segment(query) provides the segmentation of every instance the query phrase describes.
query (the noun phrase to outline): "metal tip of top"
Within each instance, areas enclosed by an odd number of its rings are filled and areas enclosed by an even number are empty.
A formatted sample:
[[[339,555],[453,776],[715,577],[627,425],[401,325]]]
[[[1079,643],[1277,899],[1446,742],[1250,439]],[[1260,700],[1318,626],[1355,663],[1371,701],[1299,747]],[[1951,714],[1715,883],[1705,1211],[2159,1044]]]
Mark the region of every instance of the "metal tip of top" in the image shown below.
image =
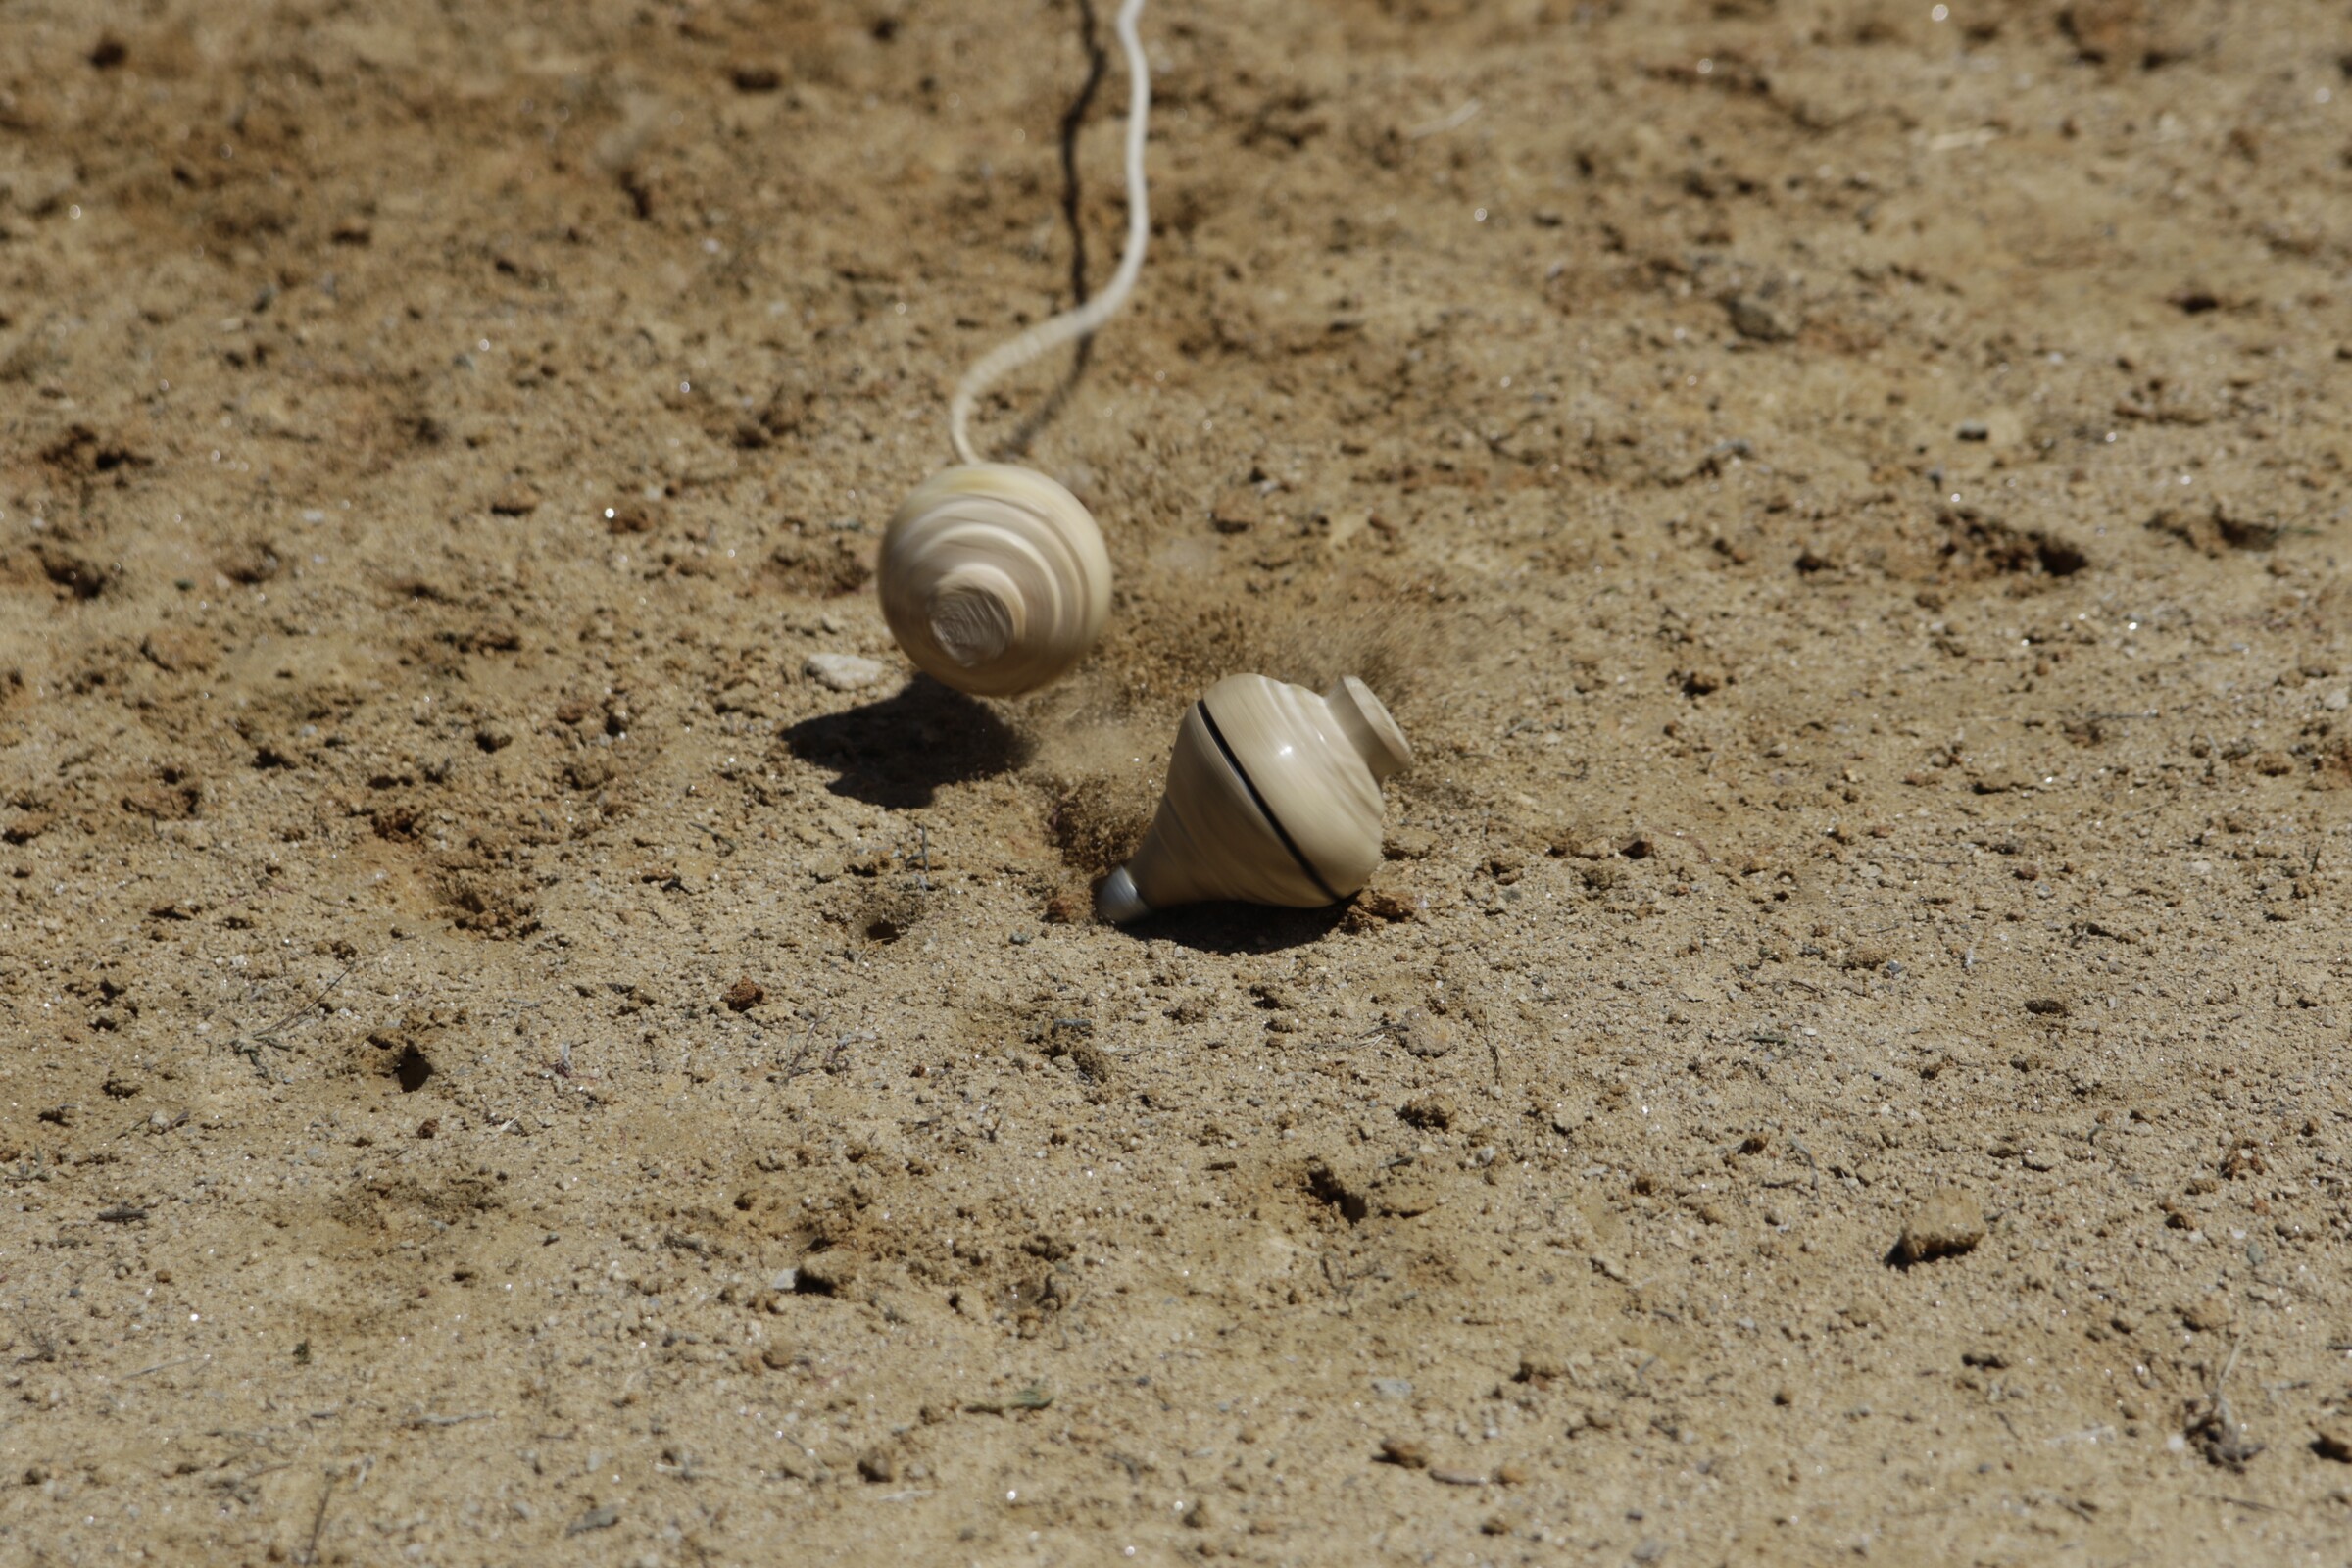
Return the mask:
[[[1114,924],[1129,923],[1152,912],[1151,906],[1142,899],[1128,870],[1123,866],[1110,874],[1096,892],[1095,910],[1100,918]]]

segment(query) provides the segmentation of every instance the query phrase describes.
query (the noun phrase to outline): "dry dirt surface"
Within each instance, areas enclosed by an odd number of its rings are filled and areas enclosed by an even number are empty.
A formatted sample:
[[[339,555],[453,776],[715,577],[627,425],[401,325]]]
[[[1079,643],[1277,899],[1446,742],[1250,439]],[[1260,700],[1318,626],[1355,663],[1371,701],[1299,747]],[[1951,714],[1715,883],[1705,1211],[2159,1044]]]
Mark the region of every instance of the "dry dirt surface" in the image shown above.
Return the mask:
[[[895,500],[946,459],[944,394],[972,356],[1108,275],[1123,208],[1106,0],[17,0],[0,35],[0,1561],[44,1564],[1598,1563],[2340,1564],[2352,1538],[2351,600],[2343,570],[2352,401],[2352,21],[2321,2],[1154,0],[1153,247],[1138,299],[1090,355],[1032,368],[982,409],[986,438],[1070,484],[1103,518],[1120,593],[1103,644],[1062,686],[990,706],[910,679],[872,600],[870,555]],[[1346,910],[1200,906],[1121,931],[1087,918],[1088,887],[1134,846],[1183,706],[1219,674],[1370,678],[1416,743],[1374,886]],[[806,673],[816,653],[877,660],[878,682],[844,692]]]

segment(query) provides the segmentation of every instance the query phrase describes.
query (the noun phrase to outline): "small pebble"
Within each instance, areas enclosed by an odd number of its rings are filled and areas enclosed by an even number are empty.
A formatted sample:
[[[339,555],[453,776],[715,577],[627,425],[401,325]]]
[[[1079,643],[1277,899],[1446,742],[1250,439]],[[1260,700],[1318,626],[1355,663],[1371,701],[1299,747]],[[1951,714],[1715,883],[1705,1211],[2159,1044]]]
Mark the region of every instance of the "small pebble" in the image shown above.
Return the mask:
[[[1400,1399],[1410,1398],[1414,1392],[1414,1386],[1409,1380],[1398,1378],[1373,1378],[1371,1383],[1375,1393],[1384,1398]]]
[[[804,665],[804,673],[831,690],[845,692],[859,690],[880,683],[889,673],[888,666],[877,661],[858,655],[835,653],[817,653],[809,656]]]
[[[1262,500],[1255,491],[1244,488],[1232,491],[1219,498],[1210,508],[1210,519],[1217,532],[1229,534],[1244,532],[1262,522],[1264,514]]]
[[[1379,1457],[1381,1461],[1406,1468],[1425,1469],[1429,1462],[1428,1449],[1420,1443],[1410,1439],[1389,1438],[1381,1442]]]
[[[1372,929],[1381,924],[1412,920],[1419,913],[1422,902],[1408,892],[1392,887],[1374,887],[1365,888],[1357,897],[1350,910],[1350,922],[1359,929]]]
[[[1442,1057],[1453,1050],[1456,1043],[1455,1031],[1449,1023],[1422,1009],[1413,1009],[1393,1026],[1394,1038],[1410,1054],[1421,1059]]]
[[[847,1287],[855,1277],[856,1267],[854,1259],[836,1249],[806,1256],[795,1272],[795,1291],[825,1295],[835,1294]]]
[[[50,829],[55,823],[55,813],[43,811],[27,811],[18,816],[0,831],[0,841],[13,845],[28,843]]]
[[[1905,1265],[1968,1253],[1984,1239],[1986,1227],[1982,1208],[1976,1200],[1956,1189],[1946,1188],[1934,1192],[1916,1205],[1906,1221],[1894,1250]]]
[[[2228,1328],[2233,1320],[2234,1312],[2230,1298],[2216,1294],[2195,1298],[2180,1305],[2178,1310],[2182,1325],[2191,1332],[2210,1333]]]
[[[1459,1114],[1458,1108],[1449,1097],[1442,1095],[1421,1096],[1398,1107],[1397,1116],[1408,1124],[1420,1129],[1442,1131],[1450,1127]]]
[[[1784,342],[1794,338],[1801,323],[1792,314],[1756,295],[1736,295],[1724,301],[1731,323],[1741,336],[1762,342]]]
[[[610,1528],[618,1522],[619,1511],[616,1505],[608,1504],[593,1509],[573,1521],[565,1530],[565,1536],[574,1536]]]
[[[214,649],[209,637],[201,631],[185,627],[162,626],[148,633],[141,644],[141,652],[160,668],[168,672],[199,671],[210,668],[214,662]]]
[[[1429,856],[1437,845],[1434,835],[1422,830],[1405,827],[1398,827],[1389,831],[1384,839],[1383,853],[1386,859],[1422,859]]]

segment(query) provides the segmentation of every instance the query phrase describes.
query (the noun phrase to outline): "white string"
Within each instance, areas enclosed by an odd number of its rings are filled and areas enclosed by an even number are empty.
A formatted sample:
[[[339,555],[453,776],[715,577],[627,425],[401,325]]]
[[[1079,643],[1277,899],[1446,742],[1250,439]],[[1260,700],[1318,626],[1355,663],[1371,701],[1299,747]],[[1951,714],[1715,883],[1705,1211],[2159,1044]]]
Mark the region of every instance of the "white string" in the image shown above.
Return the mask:
[[[981,462],[970,442],[968,425],[975,401],[1005,374],[1066,343],[1094,333],[1125,304],[1140,274],[1150,227],[1145,178],[1145,154],[1150,96],[1149,73],[1136,25],[1146,0],[1124,0],[1114,24],[1126,58],[1131,85],[1126,144],[1126,177],[1129,217],[1125,249],[1116,271],[1102,292],[1083,305],[1040,322],[986,354],[970,368],[953,394],[950,405],[951,439],[958,459],[967,465]]]

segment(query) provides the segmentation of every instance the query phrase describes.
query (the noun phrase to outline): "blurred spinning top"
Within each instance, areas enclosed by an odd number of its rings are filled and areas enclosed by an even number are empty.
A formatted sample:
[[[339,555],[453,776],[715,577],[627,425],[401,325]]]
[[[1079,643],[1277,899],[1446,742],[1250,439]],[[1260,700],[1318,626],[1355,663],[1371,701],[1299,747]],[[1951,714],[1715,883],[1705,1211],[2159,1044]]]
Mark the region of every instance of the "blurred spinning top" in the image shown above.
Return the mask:
[[[1413,760],[1410,746],[1384,705],[1361,680],[1348,676],[1324,695],[1258,675],[1236,675],[1220,681],[1185,714],[1173,749],[1164,798],[1139,850],[1097,890],[1096,912],[1106,920],[1123,923],[1177,905],[1219,899],[1302,907],[1338,903],[1359,891],[1382,860],[1382,781]]]
[[[884,536],[877,571],[882,609],[895,638],[919,668],[947,685],[977,696],[1004,697],[1030,691],[1055,680],[1085,656],[1102,627],[1110,602],[1110,564],[1099,529],[1084,506],[1063,486],[1030,469],[1006,464],[973,463],[945,468],[918,486],[898,509]]]

